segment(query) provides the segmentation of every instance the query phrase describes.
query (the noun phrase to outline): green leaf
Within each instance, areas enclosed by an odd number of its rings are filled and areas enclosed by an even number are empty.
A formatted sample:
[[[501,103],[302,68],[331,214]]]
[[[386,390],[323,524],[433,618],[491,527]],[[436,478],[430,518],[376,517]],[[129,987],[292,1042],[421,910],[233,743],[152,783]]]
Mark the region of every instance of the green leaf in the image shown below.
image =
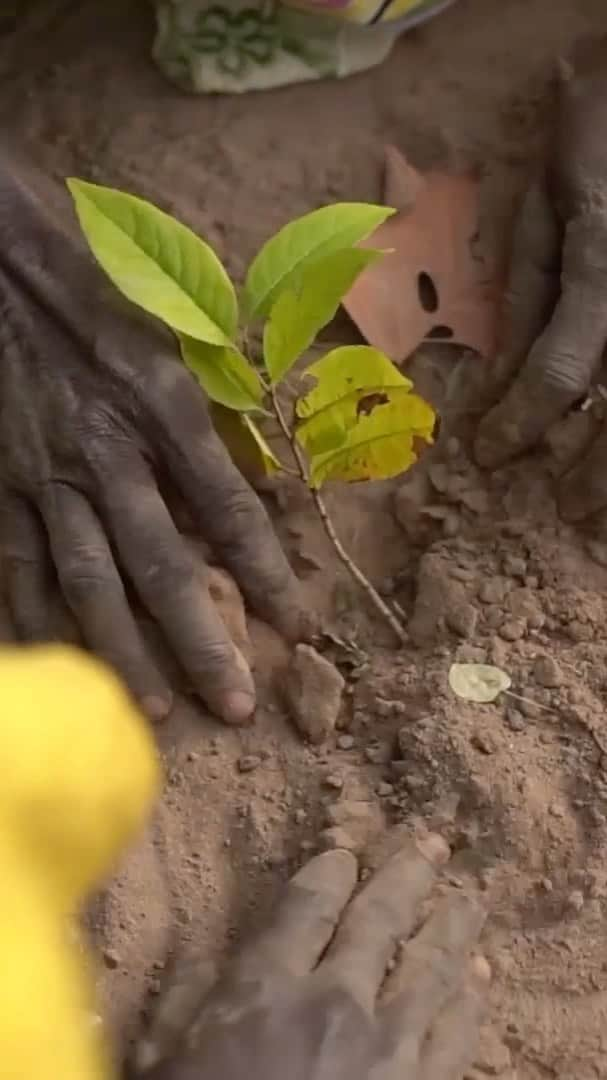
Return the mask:
[[[117,288],[130,300],[177,331],[213,345],[230,345],[237,329],[238,309],[234,288],[224,268],[212,249],[184,225],[146,201],[123,192],[71,178],[67,182],[83,232],[95,257]]]
[[[258,374],[241,353],[234,348],[211,345],[194,339],[185,335],[178,335],[185,364],[195,376],[210,399],[231,409],[239,411],[259,410],[263,405],[264,390]]]
[[[436,418],[431,406],[411,391],[412,385],[380,350],[364,346],[348,346],[333,350],[306,370],[305,376],[316,379],[316,386],[297,402],[296,414],[303,421],[296,430],[298,441],[309,457],[311,486],[319,487],[328,479],[338,479],[350,482],[371,479],[385,479],[402,473],[417,459],[416,444],[419,439],[431,443]]]
[[[291,280],[275,301],[264,329],[264,361],[273,385],[278,383],[286,374],[298,357],[311,345],[319,331],[333,319],[341,302],[362,270],[382,256],[383,252],[370,249],[348,248],[332,253],[303,267]]]
[[[244,304],[248,318],[267,316],[279,293],[290,286],[293,276],[301,272],[304,267],[334,252],[352,247],[367,237],[395,211],[390,208],[362,203],[339,203],[318,209],[286,225],[262,247],[249,268],[244,288]]]

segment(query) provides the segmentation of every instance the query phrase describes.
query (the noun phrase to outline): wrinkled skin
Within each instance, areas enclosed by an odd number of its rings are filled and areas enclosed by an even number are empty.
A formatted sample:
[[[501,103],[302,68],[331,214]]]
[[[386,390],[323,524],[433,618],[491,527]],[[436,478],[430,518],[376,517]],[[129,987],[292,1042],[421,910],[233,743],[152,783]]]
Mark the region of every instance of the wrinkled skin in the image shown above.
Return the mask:
[[[352,901],[357,878],[356,859],[347,851],[333,851],[312,859],[292,880],[266,931],[243,948],[213,986],[207,969],[199,973],[203,986],[197,999],[195,987],[175,984],[161,1004],[157,1022],[137,1049],[138,1064],[129,1075],[147,1080],[218,1080],[319,1080],[459,1080],[474,1058],[489,981],[489,969],[483,957],[471,955],[483,923],[483,913],[475,901],[458,889],[444,895],[419,930],[420,907],[435,881],[437,869],[448,857],[447,844],[434,835],[398,851]],[[195,1016],[184,1047],[166,1049],[167,1031]]]
[[[491,395],[496,404],[485,416],[478,431],[475,449],[478,464],[492,469],[539,442],[549,427],[586,395],[599,368],[607,341],[607,144],[604,135],[607,125],[607,37],[581,44],[561,67],[555,135],[544,169],[526,194],[516,226],[505,313],[504,338]],[[607,508],[607,423],[587,456],[561,480],[559,510],[566,520],[578,521]]]
[[[170,710],[171,692],[148,656],[125,593],[126,582],[158,624],[194,688],[218,716],[231,723],[248,722],[254,710],[254,682],[246,664],[233,645],[212,602],[197,580],[191,555],[176,528],[163,494],[172,491],[185,505],[196,530],[209,542],[218,561],[231,572],[255,611],[294,641],[306,632],[299,589],[260,502],[234,466],[211,425],[206,398],[181,363],[171,336],[121,302],[79,242],[57,225],[36,193],[42,182],[10,153],[0,151],[0,543],[10,614],[16,639],[29,642],[54,638],[51,597],[58,586],[86,645],[116,668],[151,716],[160,718]],[[62,205],[66,221],[74,224],[67,192]]]

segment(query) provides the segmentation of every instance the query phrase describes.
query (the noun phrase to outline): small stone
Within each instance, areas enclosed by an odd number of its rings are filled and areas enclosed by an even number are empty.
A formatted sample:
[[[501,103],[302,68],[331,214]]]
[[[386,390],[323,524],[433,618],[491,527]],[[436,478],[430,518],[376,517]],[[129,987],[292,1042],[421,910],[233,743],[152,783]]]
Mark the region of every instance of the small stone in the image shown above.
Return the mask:
[[[572,620],[567,627],[568,636],[575,642],[588,642],[593,640],[594,636],[594,630],[592,626],[579,620]]]
[[[458,607],[455,607],[448,612],[446,620],[449,627],[453,632],[464,638],[469,638],[473,636],[475,632],[478,618],[478,613],[476,608],[470,603],[464,603]]]
[[[475,580],[475,571],[468,567],[466,567],[455,565],[450,568],[449,572],[449,576],[455,580],[465,583],[469,583]]]
[[[338,749],[345,751],[351,750],[354,746],[354,737],[348,734],[343,734],[338,736],[336,743]]]
[[[299,825],[303,825],[307,820],[307,816],[306,812],[303,808],[299,808],[294,812],[294,817],[295,823]]]
[[[285,686],[285,693],[293,719],[300,732],[314,743],[322,743],[335,729],[345,685],[345,680],[334,664],[318,653],[312,646],[305,644],[297,644],[288,671]]]
[[[548,877],[542,878],[540,883],[543,890],[547,893],[552,893],[554,888],[553,882]]]
[[[388,764],[391,759],[391,751],[389,746],[377,746],[373,747],[366,747],[364,753],[366,760],[372,764],[379,765]]]
[[[482,603],[491,604],[502,604],[505,598],[508,588],[508,582],[503,578],[498,576],[491,579],[485,580],[481,583],[478,592],[478,598]]]
[[[119,966],[121,961],[119,955],[112,949],[108,948],[103,950],[103,960],[106,967],[111,970],[116,970]]]
[[[344,781],[342,776],[338,774],[329,774],[324,779],[325,786],[336,791],[341,791],[344,785]]]
[[[445,453],[448,458],[452,460],[459,456],[461,449],[461,441],[455,436],[451,436],[446,440],[445,449]]]
[[[479,489],[463,490],[459,497],[460,502],[468,509],[473,512],[479,514],[486,514],[490,507],[488,494],[485,490]]]
[[[394,786],[388,782],[383,781],[378,784],[377,789],[377,794],[380,798],[391,796],[394,792]]]
[[[238,771],[243,774],[251,772],[258,768],[261,763],[261,758],[256,755],[243,755],[238,761]]]
[[[442,463],[434,463],[428,470],[430,481],[437,492],[441,494],[445,494],[448,488],[450,476],[449,471],[446,465]]]
[[[504,668],[507,664],[508,650],[505,642],[496,637],[491,640],[490,657],[490,662],[494,665],[500,668]]]
[[[547,655],[537,656],[533,666],[533,675],[537,683],[542,687],[552,689],[560,686],[562,682],[562,673],[557,661],[551,656]]]
[[[485,732],[477,731],[472,734],[471,739],[471,744],[477,749],[485,755],[489,755],[493,753],[495,748],[490,737]]]
[[[583,910],[585,903],[583,893],[579,890],[574,890],[567,895],[566,904],[566,909],[573,913],[578,914]]]
[[[524,731],[526,725],[523,715],[518,709],[509,707],[506,711],[506,720],[510,729],[516,732]]]
[[[377,801],[367,802],[363,800],[352,800],[344,799],[328,807],[326,811],[326,822],[330,830],[337,828],[351,837],[352,850],[362,850],[374,836],[379,835],[385,825],[382,810]]]
[[[527,573],[527,563],[525,559],[519,556],[511,555],[506,555],[503,560],[503,566],[504,572],[507,576],[517,578],[524,579]]]
[[[517,641],[524,637],[526,630],[526,622],[521,619],[506,619],[499,628],[499,635],[503,640],[511,642]]]
[[[456,659],[458,663],[481,664],[485,664],[487,659],[485,649],[479,646],[475,646],[467,642],[458,646],[456,653]]]

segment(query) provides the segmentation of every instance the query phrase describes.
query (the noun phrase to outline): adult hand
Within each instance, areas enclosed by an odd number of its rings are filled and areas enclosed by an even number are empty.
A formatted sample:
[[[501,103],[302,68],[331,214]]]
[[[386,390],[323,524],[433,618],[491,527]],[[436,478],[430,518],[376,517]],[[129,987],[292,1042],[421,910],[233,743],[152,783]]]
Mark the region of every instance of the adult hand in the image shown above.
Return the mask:
[[[442,898],[420,929],[420,907],[432,889],[438,869],[448,858],[448,846],[433,834],[417,844],[411,843],[391,858],[353,900],[358,868],[353,854],[337,850],[315,857],[292,879],[268,929],[240,951],[207,996],[188,1039],[189,1047],[164,1061],[152,1035],[139,1046],[139,1076],[155,1080],[281,1080],[287,1075],[296,1080],[458,1080],[473,1060],[490,974],[485,959],[471,956],[484,920],[480,907],[462,891],[453,890]],[[174,1000],[179,1012],[185,1011],[183,985]]]
[[[260,502],[235,467],[212,427],[205,397],[181,362],[171,336],[121,302],[87,254],[47,212],[41,179],[8,152],[0,153],[0,544],[10,612],[18,641],[41,641],[55,636],[50,617],[52,588],[57,582],[87,646],[117,669],[150,716],[161,717],[170,710],[171,692],[147,654],[124,589],[130,586],[159,626],[196,691],[219,717],[230,723],[247,722],[254,711],[254,686],[250,670],[232,643],[209,595],[201,586],[189,551],[177,529],[162,493],[174,491],[185,502],[195,528],[211,546],[218,561],[230,571],[255,611],[293,641],[303,635],[305,619],[299,588]]]
[[[599,136],[607,121],[607,37],[581,44],[571,60],[561,65],[561,81],[556,129],[544,171],[528,191],[516,225],[506,302],[503,350],[495,365],[492,397],[501,399],[481,421],[475,448],[478,463],[492,469],[539,442],[545,433],[576,401],[585,398],[600,366],[607,339],[607,148]],[[578,520],[607,507],[607,423],[587,456],[561,480],[560,509],[566,520]]]

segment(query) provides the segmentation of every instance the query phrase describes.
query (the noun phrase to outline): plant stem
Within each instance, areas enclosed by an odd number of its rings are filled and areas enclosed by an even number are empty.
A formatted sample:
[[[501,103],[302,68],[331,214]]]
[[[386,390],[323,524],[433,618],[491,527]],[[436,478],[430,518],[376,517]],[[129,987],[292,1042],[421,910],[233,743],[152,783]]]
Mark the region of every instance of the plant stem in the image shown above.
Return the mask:
[[[407,644],[407,633],[397,617],[384,601],[367,577],[351,558],[340,541],[324,501],[319,491],[311,486],[307,463],[293,431],[289,426],[277,397],[276,389],[272,386],[270,393],[274,413],[280,427],[292,450],[299,476],[309,490],[324,529],[340,560],[390,627],[401,644]]]

